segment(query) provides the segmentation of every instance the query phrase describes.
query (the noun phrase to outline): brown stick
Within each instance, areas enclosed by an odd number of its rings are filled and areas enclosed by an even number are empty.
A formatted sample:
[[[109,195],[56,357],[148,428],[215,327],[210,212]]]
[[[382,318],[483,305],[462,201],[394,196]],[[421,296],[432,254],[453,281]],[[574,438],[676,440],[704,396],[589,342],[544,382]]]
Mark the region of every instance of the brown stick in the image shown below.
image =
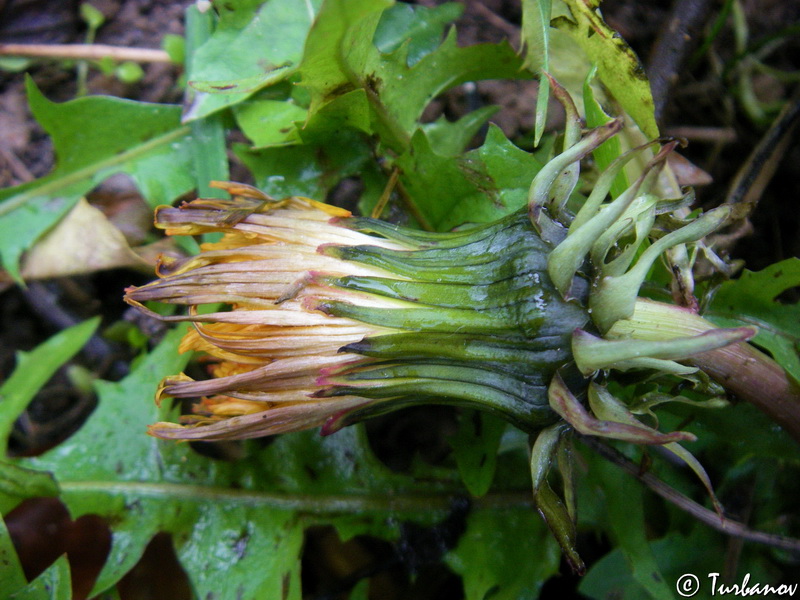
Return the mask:
[[[67,59],[82,60],[99,60],[107,58],[120,62],[129,61],[140,63],[172,63],[171,59],[166,51],[156,49],[132,48],[95,44],[9,44],[0,44],[0,56],[12,56],[34,58]]]

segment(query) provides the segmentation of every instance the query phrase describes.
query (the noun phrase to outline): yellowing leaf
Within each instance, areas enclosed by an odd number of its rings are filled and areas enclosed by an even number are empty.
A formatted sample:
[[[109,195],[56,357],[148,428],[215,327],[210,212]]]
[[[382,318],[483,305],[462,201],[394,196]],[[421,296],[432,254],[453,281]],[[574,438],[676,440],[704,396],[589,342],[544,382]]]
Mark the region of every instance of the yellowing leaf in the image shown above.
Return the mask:
[[[0,262],[15,280],[21,280],[18,261],[22,254],[69,212],[81,196],[112,175],[122,172],[130,175],[145,198],[154,205],[169,202],[193,187],[189,149],[191,142],[189,129],[180,126],[180,106],[162,105],[101,96],[85,97],[62,103],[54,103],[45,98],[29,78],[26,85],[31,110],[39,123],[52,138],[56,157],[56,168],[45,177],[17,186],[0,190]]]
[[[25,256],[22,265],[22,274],[25,279],[38,279],[80,274],[106,269],[139,265],[146,265],[145,261],[132,251],[122,233],[106,218],[102,212],[82,198],[58,225],[36,244]]]
[[[607,25],[595,8],[597,3],[578,0],[565,0],[572,14],[573,20],[562,17],[554,20],[554,24],[559,28],[569,33],[575,41],[597,65],[600,79],[624,109],[633,119],[648,138],[657,138],[659,133],[654,114],[654,107],[650,85],[642,65],[635,53],[616,31]]]

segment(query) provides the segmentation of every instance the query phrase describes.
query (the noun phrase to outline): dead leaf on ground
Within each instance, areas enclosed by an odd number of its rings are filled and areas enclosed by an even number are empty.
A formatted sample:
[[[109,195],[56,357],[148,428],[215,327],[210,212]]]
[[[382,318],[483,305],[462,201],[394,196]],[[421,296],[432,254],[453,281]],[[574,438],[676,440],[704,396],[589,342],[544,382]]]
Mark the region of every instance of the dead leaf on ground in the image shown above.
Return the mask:
[[[85,199],[81,199],[67,216],[32,248],[24,257],[21,273],[24,279],[40,279],[81,274],[107,269],[123,267],[147,267],[148,262],[135,253],[128,244],[123,234],[104,216],[102,212],[88,203]]]

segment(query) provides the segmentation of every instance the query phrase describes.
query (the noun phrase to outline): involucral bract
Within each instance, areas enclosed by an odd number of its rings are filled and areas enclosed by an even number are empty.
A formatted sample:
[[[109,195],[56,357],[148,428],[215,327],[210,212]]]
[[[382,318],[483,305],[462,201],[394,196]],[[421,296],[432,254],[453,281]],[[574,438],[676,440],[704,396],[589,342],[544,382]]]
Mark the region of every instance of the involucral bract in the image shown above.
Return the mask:
[[[303,198],[274,202],[250,187],[226,183],[233,200],[197,200],[178,208],[160,207],[155,222],[169,234],[224,233],[220,241],[203,245],[200,255],[183,259],[162,259],[157,282],[127,290],[126,301],[143,309],[148,300],[189,306],[188,314],[160,319],[192,322],[180,350],[206,353],[210,379],[195,381],[182,374],[164,380],[158,397],[197,398],[192,415],[184,416],[182,424],[156,423],[149,431],[160,438],[211,440],[250,438],[322,426],[324,434],[365,418],[421,403],[446,403],[480,408],[498,414],[524,430],[537,431],[559,419],[548,403],[547,386],[560,368],[580,388],[580,374],[572,366],[571,336],[576,329],[591,327],[585,305],[589,282],[577,275],[572,283],[570,300],[564,300],[547,275],[547,259],[552,248],[538,236],[525,209],[491,224],[438,234],[397,227]],[[199,307],[219,303],[225,307],[208,313]]]

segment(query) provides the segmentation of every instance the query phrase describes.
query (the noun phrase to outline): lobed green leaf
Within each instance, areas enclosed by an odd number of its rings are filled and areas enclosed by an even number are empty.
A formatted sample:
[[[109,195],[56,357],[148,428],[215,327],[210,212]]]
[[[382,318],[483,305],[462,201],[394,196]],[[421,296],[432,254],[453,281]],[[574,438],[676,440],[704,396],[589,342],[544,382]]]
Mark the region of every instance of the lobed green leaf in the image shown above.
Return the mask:
[[[304,528],[323,516],[348,536],[367,531],[389,537],[397,535],[397,526],[385,519],[389,513],[425,521],[442,515],[454,490],[435,484],[416,484],[410,477],[392,474],[371,455],[358,428],[349,428],[329,438],[320,438],[316,431],[289,435],[235,463],[217,462],[199,455],[188,446],[145,436],[145,426],[157,420],[178,418],[174,409],[166,406],[159,412],[152,400],[159,379],[179,371],[189,358],[176,353],[183,330],[175,330],[125,379],[118,383],[98,382],[99,406],[81,430],[67,441],[38,458],[19,461],[19,465],[55,474],[63,499],[74,519],[85,514],[99,514],[109,522],[112,533],[111,552],[95,586],[94,594],[109,588],[136,564],[152,537],[160,531],[171,533],[177,554],[199,598],[211,593],[222,599],[270,597],[300,598],[299,561]]]
[[[143,195],[153,206],[170,202],[193,187],[189,130],[180,125],[180,107],[137,102],[116,98],[95,96],[81,98],[60,104],[50,102],[38,90],[32,80],[28,78],[26,85],[30,107],[37,120],[52,138],[58,165],[49,175],[34,181],[0,191],[0,257],[3,267],[20,282],[19,257],[71,209],[81,196],[113,174],[126,173],[133,178]]]
[[[528,189],[533,178],[542,165],[536,157],[519,149],[509,141],[498,127],[490,126],[486,140],[481,147],[454,158],[440,154],[433,148],[426,132],[419,131],[413,136],[410,150],[398,158],[397,163],[404,174],[401,179],[417,211],[433,229],[445,231],[468,222],[489,222],[515,211],[526,204]]]
[[[482,600],[488,598],[495,600],[516,600],[522,598],[537,598],[544,581],[557,572],[560,560],[560,552],[555,541],[542,521],[532,513],[530,507],[503,511],[481,510],[472,512],[468,518],[468,529],[456,548],[447,555],[447,563],[464,578],[465,597],[469,600]]]
[[[301,61],[307,36],[319,9],[321,1],[271,0],[267,2],[242,2],[220,3],[220,20],[210,38],[198,48],[192,57],[191,79],[189,85],[198,92],[186,116],[186,120],[198,119],[241,102],[258,90],[286,79],[296,71]]]
[[[745,270],[739,278],[722,284],[711,300],[706,315],[713,322],[724,327],[747,325],[758,327],[759,333],[751,341],[769,351],[773,357],[796,381],[800,381],[800,304],[793,300],[781,301],[777,298],[789,289],[800,287],[800,258],[790,258],[756,272]]]

